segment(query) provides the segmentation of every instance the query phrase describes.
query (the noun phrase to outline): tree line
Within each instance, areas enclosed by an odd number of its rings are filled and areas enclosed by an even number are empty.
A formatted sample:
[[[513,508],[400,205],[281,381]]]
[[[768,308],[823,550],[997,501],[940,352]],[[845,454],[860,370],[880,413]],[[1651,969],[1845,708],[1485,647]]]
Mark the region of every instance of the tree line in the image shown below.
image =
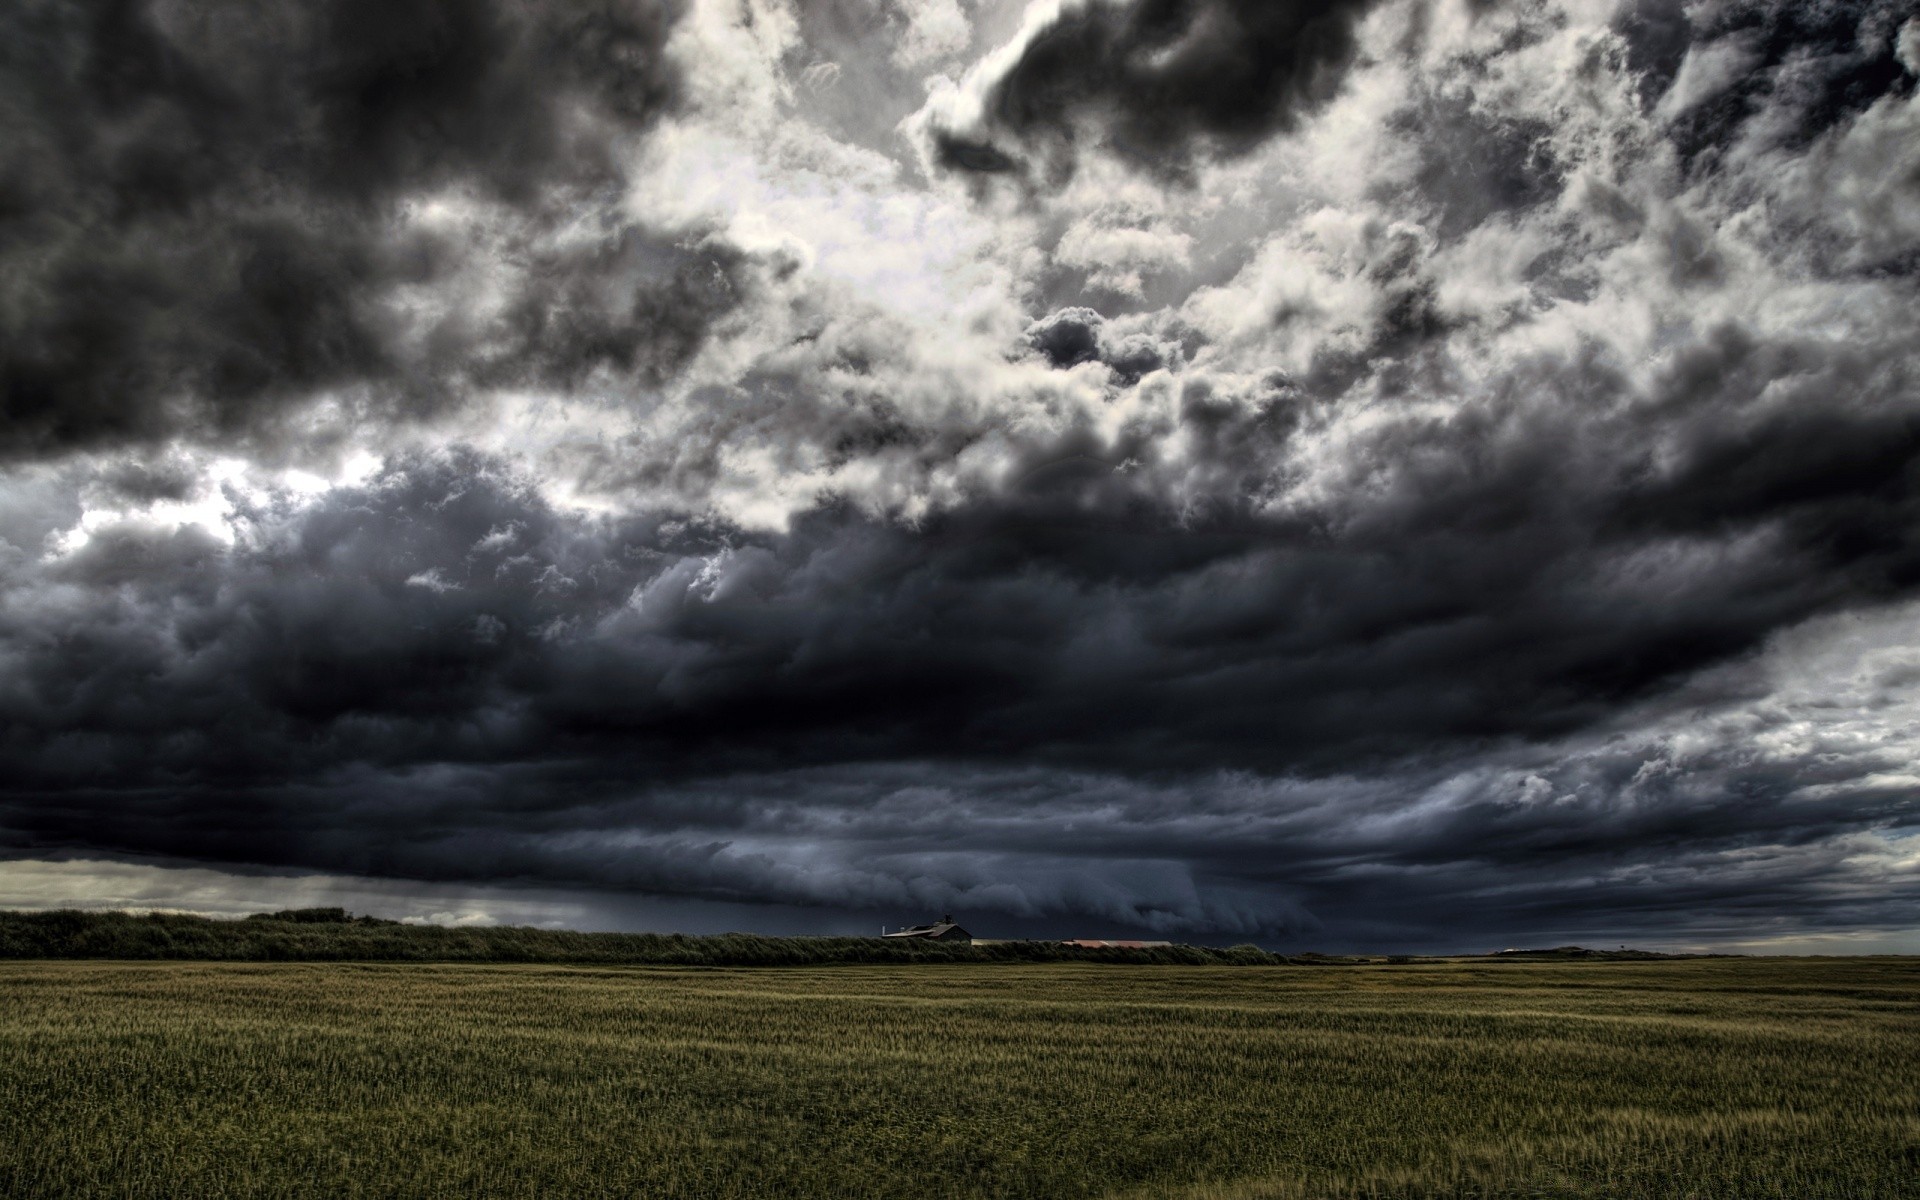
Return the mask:
[[[593,933],[514,926],[452,927],[407,924],[325,908],[260,913],[238,920],[165,913],[137,914],[112,911],[0,911],[0,959],[101,959],[235,961],[375,961],[642,964],[689,966],[803,966],[828,964],[1070,962],[1188,965],[1263,965],[1334,960],[1315,955],[1291,959],[1248,944],[1222,948],[1178,944],[1140,948],[1072,946],[1050,941],[1013,941],[972,944],[846,936],[780,937],[741,933],[698,935],[642,933]]]

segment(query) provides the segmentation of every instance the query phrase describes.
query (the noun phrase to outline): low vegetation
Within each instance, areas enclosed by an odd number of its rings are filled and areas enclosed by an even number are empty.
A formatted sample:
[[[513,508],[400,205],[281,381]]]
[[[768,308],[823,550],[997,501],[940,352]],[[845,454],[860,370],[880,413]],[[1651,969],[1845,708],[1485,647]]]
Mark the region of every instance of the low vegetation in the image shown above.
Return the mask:
[[[135,1197],[1083,1197],[1274,1200],[1326,1197],[1604,1197],[1610,1200],[1868,1200],[1920,1196],[1920,961],[1722,959],[1660,962],[1414,962],[1325,970],[1298,966],[1134,968],[1072,963],[802,967],[789,970],[544,965],[18,961],[0,964],[0,1195]]]

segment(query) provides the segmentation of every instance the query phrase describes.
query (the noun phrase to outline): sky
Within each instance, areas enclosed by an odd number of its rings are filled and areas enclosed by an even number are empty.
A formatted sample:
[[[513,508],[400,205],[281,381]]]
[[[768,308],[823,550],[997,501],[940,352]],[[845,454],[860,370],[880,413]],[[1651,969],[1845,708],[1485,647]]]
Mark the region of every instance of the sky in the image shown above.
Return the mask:
[[[1811,952],[1920,950],[1920,15],[1891,0],[372,0],[22,0],[0,13],[0,906],[246,911],[325,903],[417,922],[863,934],[952,913],[977,936],[1142,936],[1302,950],[1461,951],[1566,943]]]

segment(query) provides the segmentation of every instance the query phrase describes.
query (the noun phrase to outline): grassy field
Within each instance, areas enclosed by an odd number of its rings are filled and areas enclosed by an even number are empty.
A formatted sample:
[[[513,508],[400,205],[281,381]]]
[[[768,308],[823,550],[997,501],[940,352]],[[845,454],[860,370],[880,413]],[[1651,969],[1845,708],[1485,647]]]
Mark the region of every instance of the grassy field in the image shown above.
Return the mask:
[[[1638,963],[1422,963],[1345,968],[965,964],[748,970],[391,964],[0,963],[0,1196],[96,1196],[1171,1197],[1206,1200],[1314,1197],[1920,1197],[1920,960],[1733,960]]]

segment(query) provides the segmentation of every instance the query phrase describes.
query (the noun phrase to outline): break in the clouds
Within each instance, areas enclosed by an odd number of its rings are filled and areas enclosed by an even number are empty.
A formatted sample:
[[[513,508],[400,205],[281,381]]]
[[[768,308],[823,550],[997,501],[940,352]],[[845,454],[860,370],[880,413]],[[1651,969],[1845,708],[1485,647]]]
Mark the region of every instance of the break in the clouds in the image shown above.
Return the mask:
[[[275,895],[351,897],[401,916],[852,931],[953,910],[979,933],[1152,931],[1285,945],[1462,948],[1553,939],[1700,945],[1894,945],[1920,918],[1920,20],[1898,2],[1064,0],[282,3],[234,7],[34,0],[0,21],[0,825],[8,896],[228,911]]]

